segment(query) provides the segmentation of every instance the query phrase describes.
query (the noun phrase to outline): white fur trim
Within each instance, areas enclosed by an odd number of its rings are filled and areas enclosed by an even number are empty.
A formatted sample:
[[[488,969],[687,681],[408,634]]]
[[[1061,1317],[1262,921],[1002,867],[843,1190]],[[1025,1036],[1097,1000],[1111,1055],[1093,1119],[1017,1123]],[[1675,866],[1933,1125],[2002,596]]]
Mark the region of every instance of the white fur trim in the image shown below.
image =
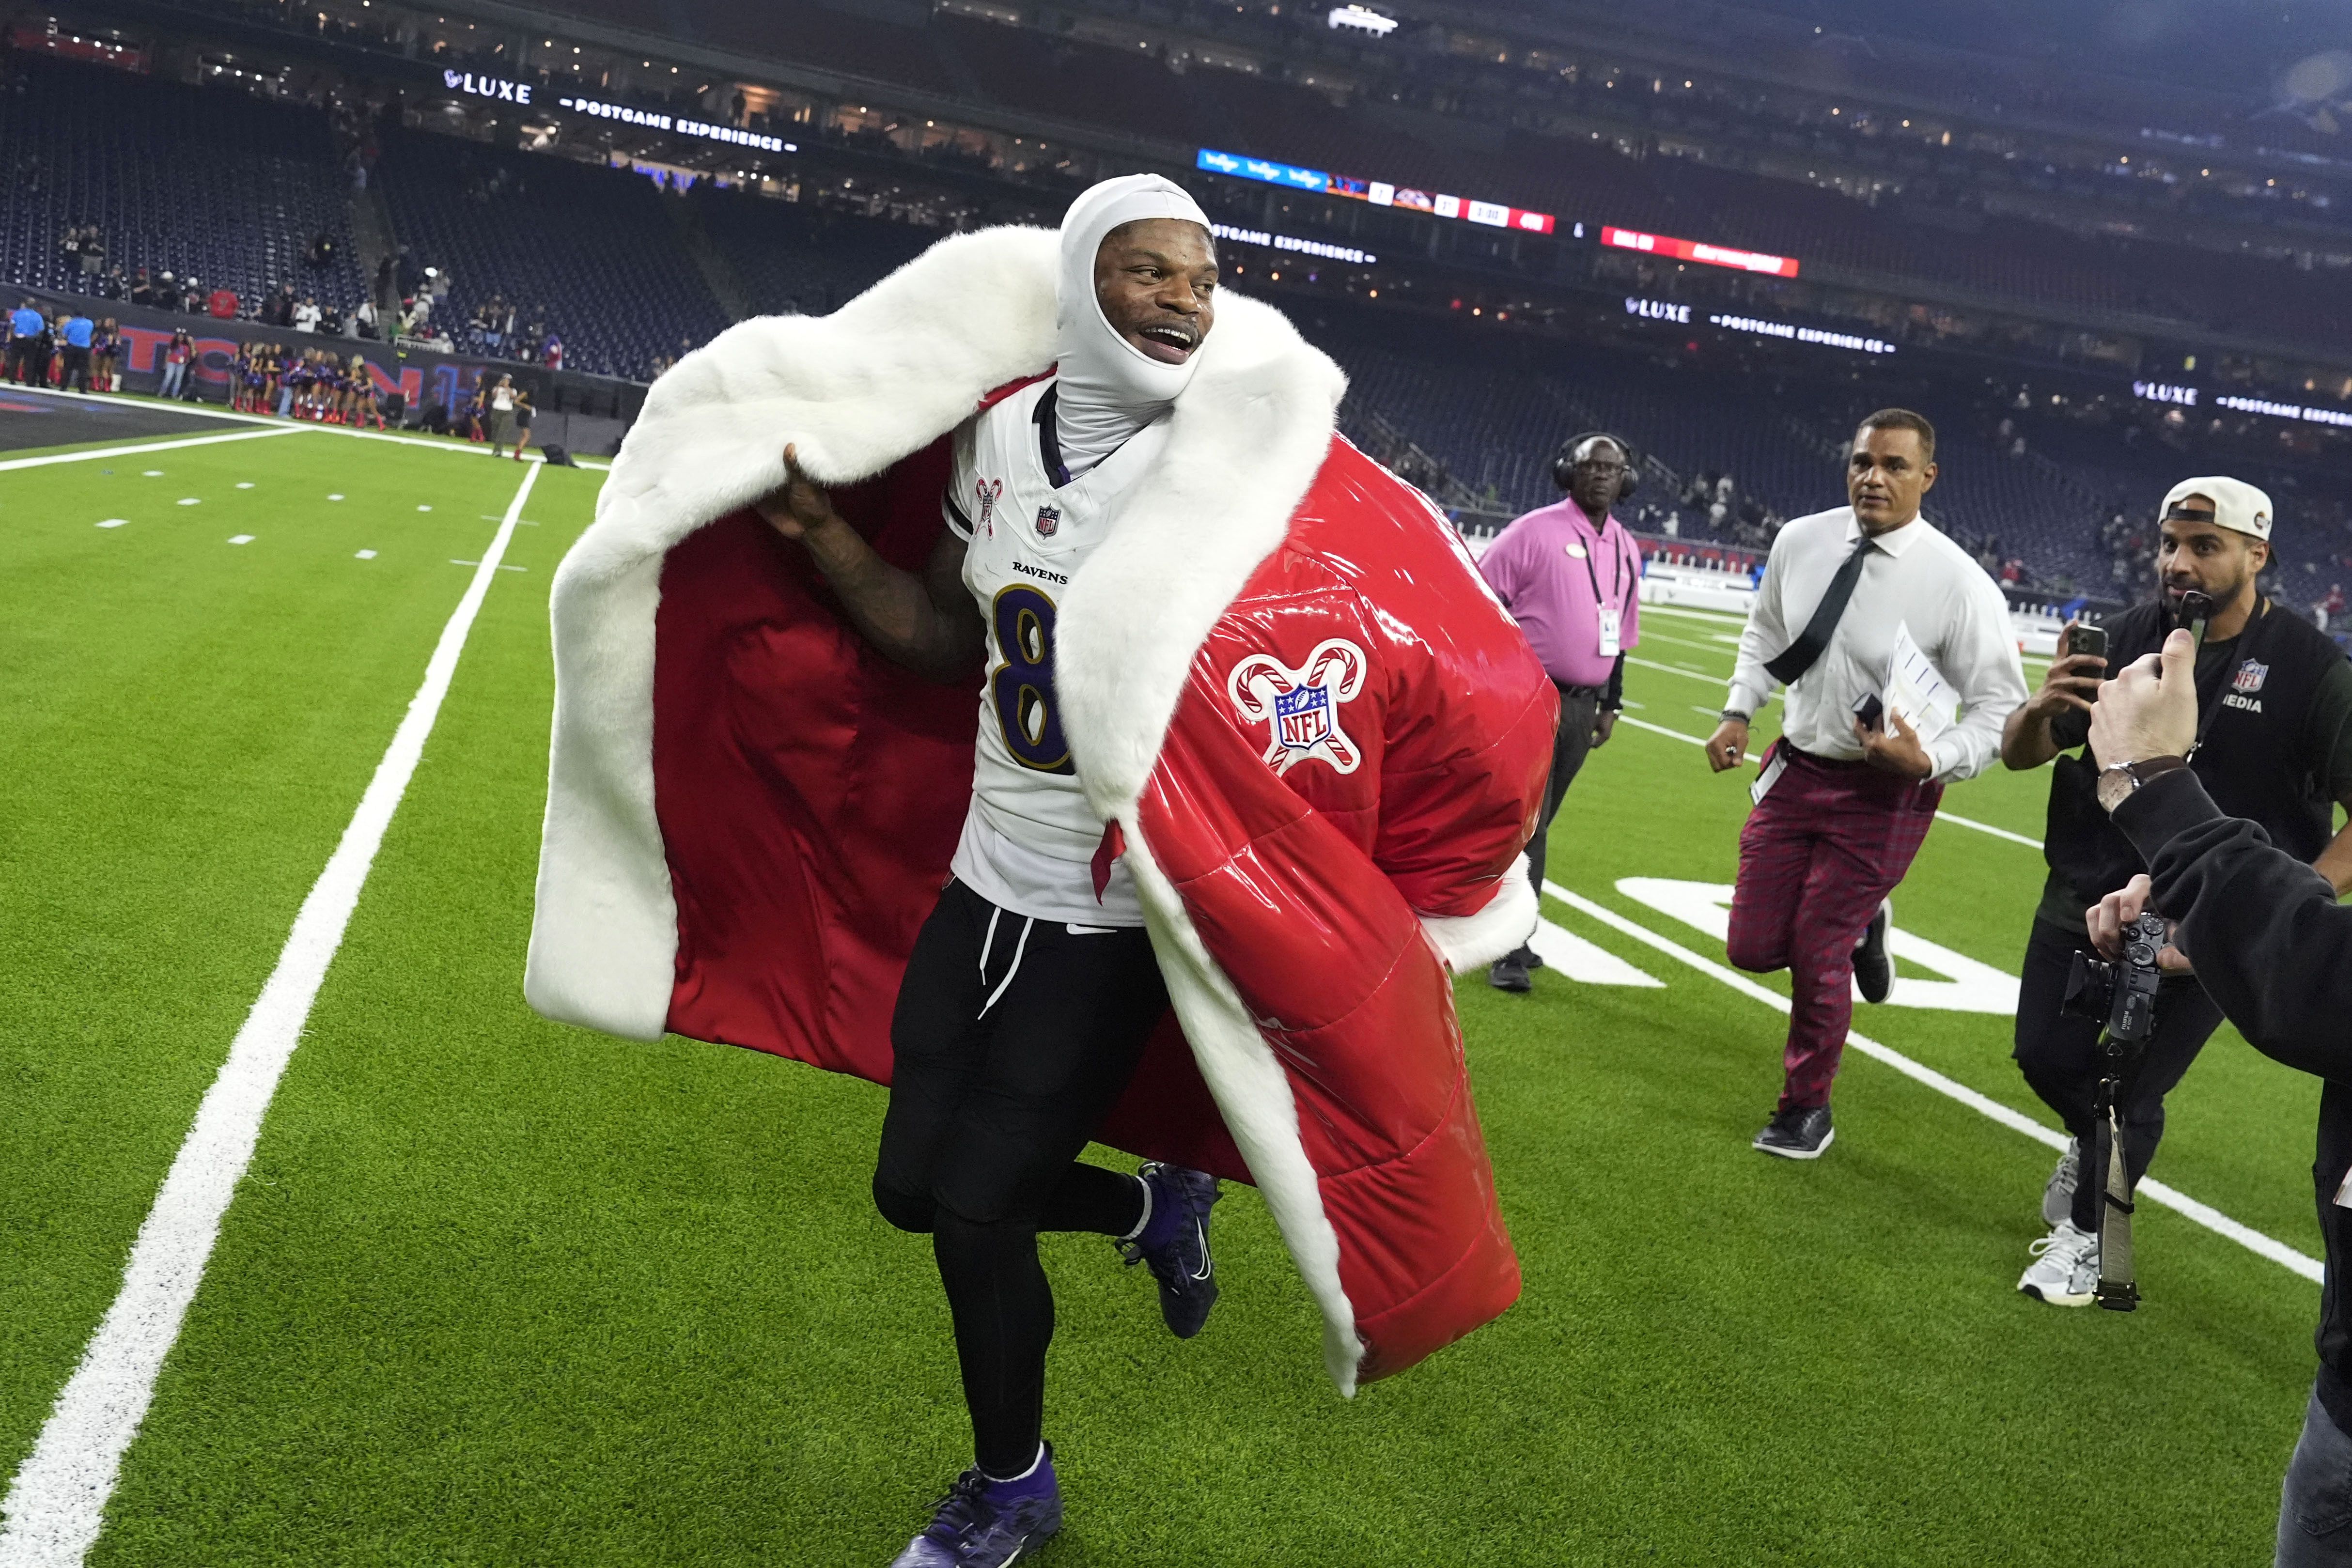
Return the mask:
[[[1127,844],[1124,859],[1134,877],[1147,925],[1175,1012],[1211,1092],[1323,1318],[1326,1369],[1343,1396],[1352,1397],[1365,1348],[1355,1330],[1354,1310],[1339,1276],[1339,1239],[1322,1206],[1318,1178],[1300,1141],[1296,1104],[1288,1079],[1228,976],[1208,953],[1178,894],[1153,859],[1135,821],[1121,823]]]
[[[1460,976],[1492,963],[1536,935],[1536,890],[1527,884],[1527,856],[1519,856],[1503,875],[1483,910],[1475,915],[1422,915],[1421,926],[1450,969]]]
[[[1464,916],[1421,915],[1421,925],[1451,971],[1458,975],[1489,964],[1522,946],[1532,934],[1538,919],[1538,900],[1529,882],[1524,855],[1516,858],[1486,906],[1474,915]]]
[[[676,912],[655,809],[652,766],[655,617],[664,556],[691,531],[776,489],[787,443],[811,476],[834,484],[871,476],[959,424],[988,390],[1047,368],[1053,343],[1057,242],[1052,231],[1003,227],[943,240],[828,318],[775,317],[740,322],[656,382],[597,500],[597,520],[566,556],[554,580],[551,612],[558,689],[535,915],[525,980],[526,999],[546,1016],[637,1039],[657,1039],[664,1028],[675,977]]]

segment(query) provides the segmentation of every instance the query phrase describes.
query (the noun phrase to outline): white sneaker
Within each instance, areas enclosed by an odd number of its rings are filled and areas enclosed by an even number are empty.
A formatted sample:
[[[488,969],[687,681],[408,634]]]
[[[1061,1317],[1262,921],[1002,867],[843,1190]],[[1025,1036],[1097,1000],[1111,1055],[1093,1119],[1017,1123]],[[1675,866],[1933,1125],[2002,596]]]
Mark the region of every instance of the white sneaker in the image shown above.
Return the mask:
[[[2073,1197],[2080,1178],[2081,1155],[2078,1140],[2070,1139],[2045,1187],[2042,1207],[2042,1216],[2046,1225],[2056,1226],[2070,1219]]]
[[[2035,1259],[2020,1279],[2018,1290],[2049,1304],[2076,1307],[2087,1304],[2094,1299],[2099,1272],[2099,1243],[2096,1235],[2076,1229],[2069,1220],[2060,1220],[2047,1236],[2032,1243],[2029,1249]]]

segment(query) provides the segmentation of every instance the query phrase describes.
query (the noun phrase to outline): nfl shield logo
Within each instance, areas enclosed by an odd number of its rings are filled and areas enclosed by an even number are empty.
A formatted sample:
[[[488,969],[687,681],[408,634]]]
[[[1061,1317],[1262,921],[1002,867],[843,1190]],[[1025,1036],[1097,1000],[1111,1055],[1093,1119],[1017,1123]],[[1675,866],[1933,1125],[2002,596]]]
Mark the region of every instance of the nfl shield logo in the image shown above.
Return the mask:
[[[1282,747],[1294,750],[1306,750],[1327,739],[1331,733],[1330,692],[1324,686],[1311,685],[1276,695],[1274,702],[1277,737]]]
[[[1035,520],[1036,532],[1040,538],[1053,538],[1057,531],[1061,513],[1058,507],[1040,507]]]
[[[1320,759],[1343,776],[1359,768],[1364,757],[1342,727],[1339,706],[1359,694],[1370,667],[1362,648],[1342,638],[1326,638],[1314,648],[1302,666],[1293,668],[1268,652],[1254,653],[1237,662],[1228,674],[1226,690],[1237,714],[1246,724],[1268,723],[1272,734],[1263,759],[1280,775],[1307,758]]]
[[[2244,663],[2237,672],[2233,680],[2233,690],[2242,694],[2259,693],[2266,679],[2268,666],[2250,659]]]

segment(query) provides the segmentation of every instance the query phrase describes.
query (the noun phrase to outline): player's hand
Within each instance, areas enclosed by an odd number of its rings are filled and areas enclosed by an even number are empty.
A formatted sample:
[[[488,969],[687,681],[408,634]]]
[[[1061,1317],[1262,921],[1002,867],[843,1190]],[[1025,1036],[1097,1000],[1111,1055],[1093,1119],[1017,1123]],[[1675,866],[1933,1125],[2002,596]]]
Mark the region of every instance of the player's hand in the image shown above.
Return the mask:
[[[2140,916],[2152,894],[2151,879],[2145,873],[2135,874],[2122,890],[2110,894],[2085,911],[2091,941],[2099,955],[2112,962],[2123,957],[2122,932]],[[2178,945],[2177,925],[2171,928],[2172,935],[2158,955],[2158,968],[2170,973],[2192,973],[2190,961]]]
[[[1596,714],[1590,743],[1592,747],[1597,748],[1606,744],[1612,737],[1618,718],[1618,710],[1601,707]]]
[[[787,444],[784,455],[787,477],[784,485],[754,504],[754,510],[783,538],[798,541],[841,521],[832,506],[828,492],[808,477],[797,464],[795,444]]]
[[[1885,714],[1888,727],[1878,729],[1868,728],[1858,717],[1853,720],[1854,734],[1864,748],[1864,760],[1881,770],[1921,780],[1933,775],[1935,763],[1900,714],[1888,707]]]
[[[2168,633],[2160,653],[2145,655],[2103,685],[2091,715],[2090,739],[2093,752],[2103,766],[2114,766],[2164,756],[2185,756],[2197,738],[2198,700],[2194,684],[2195,639],[2185,628]]]
[[[1738,766],[1746,754],[1748,741],[1749,727],[1746,721],[1725,717],[1706,744],[1707,761],[1712,771],[1719,773]]]
[[[2105,669],[2104,655],[2076,653],[2053,659],[2041,685],[2025,704],[2029,718],[2046,724],[2071,711],[2089,712],[2095,703]],[[2061,635],[2061,647],[2074,623],[2070,622]]]

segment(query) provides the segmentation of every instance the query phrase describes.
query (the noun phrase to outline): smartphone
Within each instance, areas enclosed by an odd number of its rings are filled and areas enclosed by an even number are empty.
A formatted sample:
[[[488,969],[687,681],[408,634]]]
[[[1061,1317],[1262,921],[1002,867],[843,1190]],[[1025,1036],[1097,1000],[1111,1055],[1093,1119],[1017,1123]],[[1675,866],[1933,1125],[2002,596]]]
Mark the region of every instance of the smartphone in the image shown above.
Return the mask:
[[[1875,730],[1884,727],[1884,711],[1882,700],[1878,695],[1866,693],[1853,705],[1853,712],[1865,728]]]
[[[2200,648],[2208,623],[2214,612],[2214,601],[2201,591],[2189,591],[2182,593],[2178,610],[2176,624],[2190,631],[2194,641]]]
[[[2066,636],[2066,645],[2062,653],[2066,655],[2096,655],[2104,660],[2108,645],[2108,635],[2105,628],[2079,623],[2069,628]]]

